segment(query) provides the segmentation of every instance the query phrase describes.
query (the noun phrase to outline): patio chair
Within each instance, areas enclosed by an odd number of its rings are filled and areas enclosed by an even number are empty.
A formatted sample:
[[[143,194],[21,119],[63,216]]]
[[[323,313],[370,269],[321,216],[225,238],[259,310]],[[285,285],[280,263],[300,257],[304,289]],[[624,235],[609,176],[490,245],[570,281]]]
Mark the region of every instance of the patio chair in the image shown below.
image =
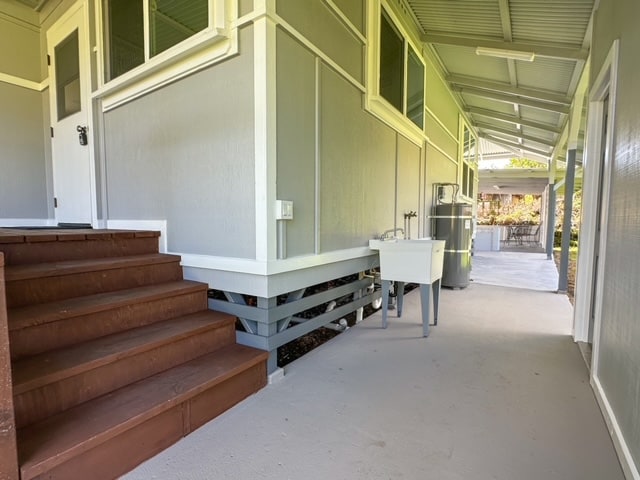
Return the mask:
[[[529,235],[531,227],[530,225],[516,225],[513,230],[512,235],[518,245],[522,245],[525,238]]]
[[[529,244],[539,244],[540,224],[538,224],[532,232],[531,229],[530,229],[528,234],[523,237],[523,241],[524,240]]]
[[[506,231],[507,237],[505,241],[506,245],[510,245],[512,241],[517,243],[518,239],[516,233],[518,229],[518,225],[507,225],[506,227]]]

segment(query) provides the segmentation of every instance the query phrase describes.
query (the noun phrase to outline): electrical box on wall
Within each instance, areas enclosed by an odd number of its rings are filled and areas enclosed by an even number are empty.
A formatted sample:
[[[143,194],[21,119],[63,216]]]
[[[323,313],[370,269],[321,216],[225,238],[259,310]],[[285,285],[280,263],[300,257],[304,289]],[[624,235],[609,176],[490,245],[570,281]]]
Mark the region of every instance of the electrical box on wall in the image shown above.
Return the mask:
[[[276,200],[276,220],[293,220],[293,202],[285,200]]]

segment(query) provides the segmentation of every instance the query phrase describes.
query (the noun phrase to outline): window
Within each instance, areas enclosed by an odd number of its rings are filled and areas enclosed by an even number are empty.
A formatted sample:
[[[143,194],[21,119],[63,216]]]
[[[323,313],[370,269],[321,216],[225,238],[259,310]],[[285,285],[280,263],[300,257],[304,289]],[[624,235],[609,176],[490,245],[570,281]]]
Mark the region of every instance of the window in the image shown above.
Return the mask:
[[[399,111],[403,110],[404,57],[404,40],[384,13],[381,18],[380,49],[380,95],[384,98]]]
[[[79,48],[78,31],[76,30],[54,48],[55,62],[57,118],[60,120],[81,110],[81,105],[79,55]]]
[[[419,56],[394,24],[390,17],[383,9],[380,16],[379,78],[379,94],[397,110],[412,121],[415,125],[422,129],[424,125],[424,81],[425,77],[424,66]]]
[[[140,65],[157,55],[180,43],[208,27],[209,18],[209,0],[104,0],[103,12],[106,50],[105,81],[110,81]]]
[[[461,186],[461,191],[462,195],[473,199],[474,193],[475,171],[477,163],[476,153],[477,149],[477,140],[467,125],[463,123],[462,148],[462,153],[461,157],[462,163]]]

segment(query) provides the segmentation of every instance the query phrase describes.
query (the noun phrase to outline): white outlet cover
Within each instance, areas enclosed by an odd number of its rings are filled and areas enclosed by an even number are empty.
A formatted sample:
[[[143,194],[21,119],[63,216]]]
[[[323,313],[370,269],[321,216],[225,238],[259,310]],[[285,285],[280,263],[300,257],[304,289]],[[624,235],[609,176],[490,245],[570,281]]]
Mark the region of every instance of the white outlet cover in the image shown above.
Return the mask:
[[[276,200],[276,220],[293,220],[293,202],[285,200]]]

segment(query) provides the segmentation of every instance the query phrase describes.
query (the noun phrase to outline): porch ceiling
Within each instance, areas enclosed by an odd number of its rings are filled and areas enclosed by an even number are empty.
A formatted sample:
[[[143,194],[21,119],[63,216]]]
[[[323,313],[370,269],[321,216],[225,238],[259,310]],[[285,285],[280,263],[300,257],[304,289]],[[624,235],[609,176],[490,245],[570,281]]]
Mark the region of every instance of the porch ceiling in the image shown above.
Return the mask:
[[[479,193],[506,194],[535,194],[539,195],[543,193],[549,182],[549,173],[543,169],[519,169],[509,168],[507,169],[498,169],[494,170],[490,169],[480,170],[478,190]],[[582,169],[577,169],[574,181],[576,190],[582,189]],[[559,182],[558,194],[564,194],[564,181]],[[564,176],[561,171],[561,176]]]
[[[479,184],[478,189],[479,193],[508,194],[542,194],[549,182],[548,176],[548,172],[545,170],[503,169],[505,170],[481,170],[479,173]]]
[[[405,0],[422,30],[423,40],[438,58],[451,88],[456,94],[480,137],[501,145],[522,157],[551,159],[556,154],[561,154],[567,142],[576,141],[566,135],[573,101],[579,91],[579,84],[589,53],[593,0],[557,0],[549,3],[536,0]],[[512,52],[524,52],[536,54],[533,62],[476,55],[476,47],[495,48]]]

